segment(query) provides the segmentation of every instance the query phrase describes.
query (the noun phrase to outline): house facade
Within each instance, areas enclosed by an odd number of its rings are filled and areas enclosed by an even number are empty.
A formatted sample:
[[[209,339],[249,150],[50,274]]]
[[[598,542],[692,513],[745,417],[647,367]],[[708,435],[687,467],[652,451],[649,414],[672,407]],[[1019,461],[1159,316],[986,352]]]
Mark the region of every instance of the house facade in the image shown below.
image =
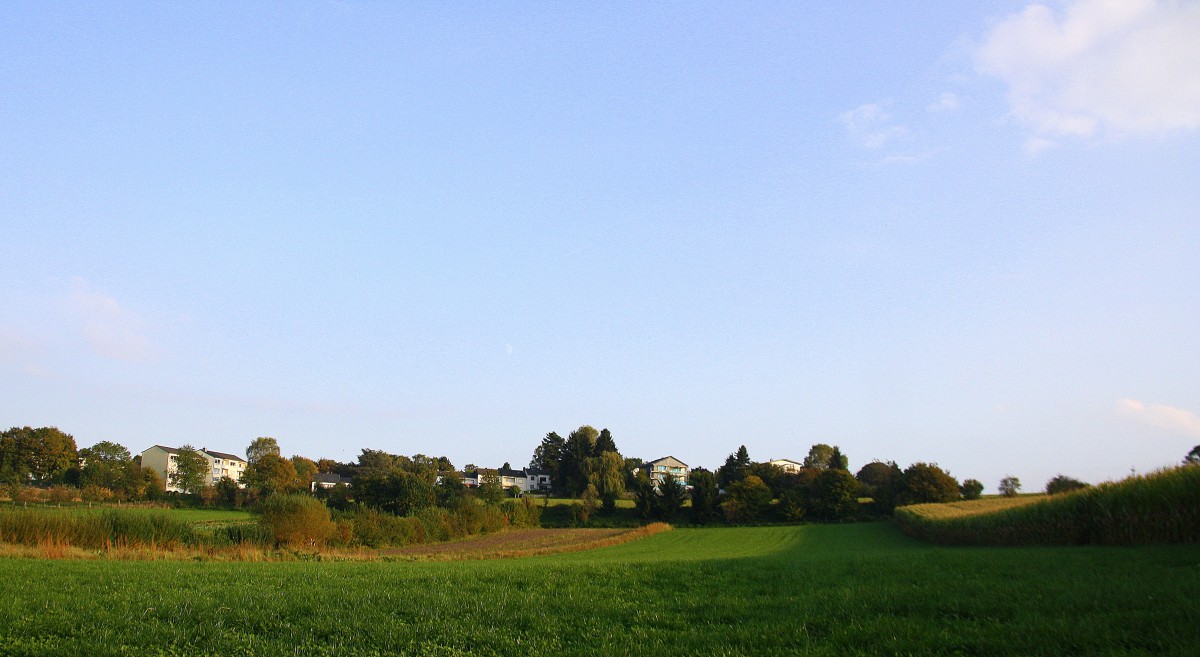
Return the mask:
[[[315,492],[319,489],[329,489],[341,484],[347,486],[351,486],[351,478],[335,473],[320,473],[316,475],[310,485],[311,492]]]
[[[803,463],[788,459],[774,459],[769,462],[770,465],[775,466],[786,472],[792,473],[796,473],[803,469],[804,467]]]
[[[686,486],[688,481],[690,469],[687,464],[672,456],[667,456],[643,464],[641,470],[647,474],[656,488],[668,477]]]
[[[464,484],[469,487],[477,487],[482,484],[488,475],[495,475],[502,489],[507,490],[515,488],[522,493],[548,491],[551,486],[551,478],[549,472],[531,468],[515,469],[502,467],[498,469],[482,469],[462,473],[461,478]]]
[[[247,465],[245,459],[233,454],[212,451],[205,449],[194,450],[207,460],[208,466],[204,485],[214,485],[223,478],[229,478],[240,485],[241,479]],[[142,467],[154,468],[163,479],[166,492],[184,492],[172,483],[172,476],[177,470],[176,461],[181,449],[155,445],[140,454]]]

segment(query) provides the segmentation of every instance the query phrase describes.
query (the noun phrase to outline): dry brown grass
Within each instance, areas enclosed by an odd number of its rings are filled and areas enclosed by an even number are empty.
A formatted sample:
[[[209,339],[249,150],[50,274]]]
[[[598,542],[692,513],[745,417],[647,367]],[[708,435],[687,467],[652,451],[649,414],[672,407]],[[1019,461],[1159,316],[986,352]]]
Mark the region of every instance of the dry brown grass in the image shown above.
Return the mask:
[[[992,497],[975,500],[941,503],[936,503],[912,505],[905,508],[918,515],[934,520],[986,514],[1006,509],[1024,506],[1046,500],[1047,495],[1025,495],[1013,497]]]
[[[84,549],[58,541],[43,541],[35,546],[0,543],[0,558],[54,559],[67,560],[168,561],[269,562],[309,560],[338,561],[376,561],[380,560],[435,561],[506,559],[583,551],[622,544],[673,529],[668,523],[656,523],[635,529],[529,529],[505,531],[465,540],[388,549],[350,548],[306,552],[282,550],[269,550],[250,545],[218,547],[193,547],[110,544],[101,549]]]
[[[413,546],[376,552],[372,558],[397,558],[405,560],[428,561],[492,559],[516,558],[582,551],[622,544],[672,529],[667,523],[654,523],[649,525],[633,529],[532,529],[511,531],[457,542]]]

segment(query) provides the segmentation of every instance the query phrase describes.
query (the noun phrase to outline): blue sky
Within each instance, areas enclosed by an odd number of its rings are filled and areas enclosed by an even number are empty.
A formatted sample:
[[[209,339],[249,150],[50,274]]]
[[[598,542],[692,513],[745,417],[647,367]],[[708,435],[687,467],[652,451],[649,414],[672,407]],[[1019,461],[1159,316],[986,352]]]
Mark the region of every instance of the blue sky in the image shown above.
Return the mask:
[[[449,456],[455,464],[524,464],[545,432],[608,426],[624,454],[715,467],[742,443],[756,460],[803,457],[817,441],[840,445],[854,470],[870,460],[934,461],[991,489],[1010,473],[1035,490],[1058,472],[1095,482],[1176,463],[1200,438],[1200,2],[777,3],[25,3],[0,6],[0,426],[59,425],[83,446],[114,439],[136,452],[158,442],[241,452],[255,436],[276,436],[285,453],[352,461],[361,448]]]

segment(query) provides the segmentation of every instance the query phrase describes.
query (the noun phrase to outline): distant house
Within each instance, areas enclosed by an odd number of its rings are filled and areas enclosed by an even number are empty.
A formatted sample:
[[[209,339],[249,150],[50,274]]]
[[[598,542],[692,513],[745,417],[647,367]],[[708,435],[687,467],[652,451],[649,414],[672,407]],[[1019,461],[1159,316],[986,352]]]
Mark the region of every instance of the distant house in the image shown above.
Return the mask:
[[[799,472],[804,467],[803,463],[788,459],[776,459],[769,462],[769,464],[777,467],[786,472],[793,473]]]
[[[239,484],[247,464],[246,460],[233,454],[212,451],[205,449],[194,450],[208,461],[209,468],[204,485],[214,485],[223,478],[228,478]],[[183,492],[180,488],[174,485],[170,476],[176,472],[176,461],[181,449],[155,445],[140,454],[142,467],[154,468],[163,479],[166,492]]]
[[[540,469],[528,468],[524,469],[528,483],[528,491],[548,491],[551,487],[551,475],[549,471]]]
[[[351,486],[351,478],[334,473],[318,473],[314,478],[310,485],[312,493],[319,489],[329,489],[343,483],[347,487]]]
[[[643,464],[640,469],[647,473],[656,488],[667,478],[670,477],[682,484],[687,485],[690,470],[687,464],[672,456],[667,456]]]
[[[544,491],[549,490],[551,486],[551,478],[549,472],[531,468],[515,469],[502,467],[498,469],[481,469],[461,473],[461,478],[464,484],[469,487],[477,487],[483,483],[485,476],[494,475],[501,487],[506,490],[514,488],[522,493]]]

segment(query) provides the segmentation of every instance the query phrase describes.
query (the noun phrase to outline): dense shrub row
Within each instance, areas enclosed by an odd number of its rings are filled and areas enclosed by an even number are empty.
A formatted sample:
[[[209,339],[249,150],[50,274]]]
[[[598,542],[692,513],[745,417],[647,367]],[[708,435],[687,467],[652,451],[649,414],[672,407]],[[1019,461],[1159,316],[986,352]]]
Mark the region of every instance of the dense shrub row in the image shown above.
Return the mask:
[[[398,516],[368,508],[360,507],[335,515],[337,529],[327,542],[345,546],[394,547],[459,539],[475,535],[493,533],[507,528],[537,527],[540,522],[540,508],[527,499],[505,501],[498,505],[483,505],[470,498],[464,498],[450,508],[438,507],[425,507],[405,516]]]
[[[1200,542],[1200,467],[1190,466],[1167,470],[1053,496],[1039,502],[985,514],[938,518],[922,512],[923,505],[897,508],[894,517],[901,529],[912,536],[938,543],[960,545],[1051,545],[1084,544],[1123,545]]]
[[[497,505],[484,505],[465,497],[451,508],[428,507],[403,517],[361,506],[332,515],[324,503],[307,495],[280,495],[267,498],[260,504],[261,520],[257,523],[239,522],[200,530],[165,511],[30,507],[18,506],[0,507],[0,543],[35,546],[51,544],[90,549],[129,547],[173,548],[200,546],[223,547],[244,546],[308,548],[327,545],[346,547],[394,547],[450,540],[499,531],[508,527],[538,527],[541,509],[528,500],[510,500]]]
[[[16,507],[0,508],[0,542],[26,545],[59,544],[92,549],[121,546],[170,548],[196,544],[199,537],[188,523],[175,519],[165,512],[141,512],[106,509],[94,511]]]

